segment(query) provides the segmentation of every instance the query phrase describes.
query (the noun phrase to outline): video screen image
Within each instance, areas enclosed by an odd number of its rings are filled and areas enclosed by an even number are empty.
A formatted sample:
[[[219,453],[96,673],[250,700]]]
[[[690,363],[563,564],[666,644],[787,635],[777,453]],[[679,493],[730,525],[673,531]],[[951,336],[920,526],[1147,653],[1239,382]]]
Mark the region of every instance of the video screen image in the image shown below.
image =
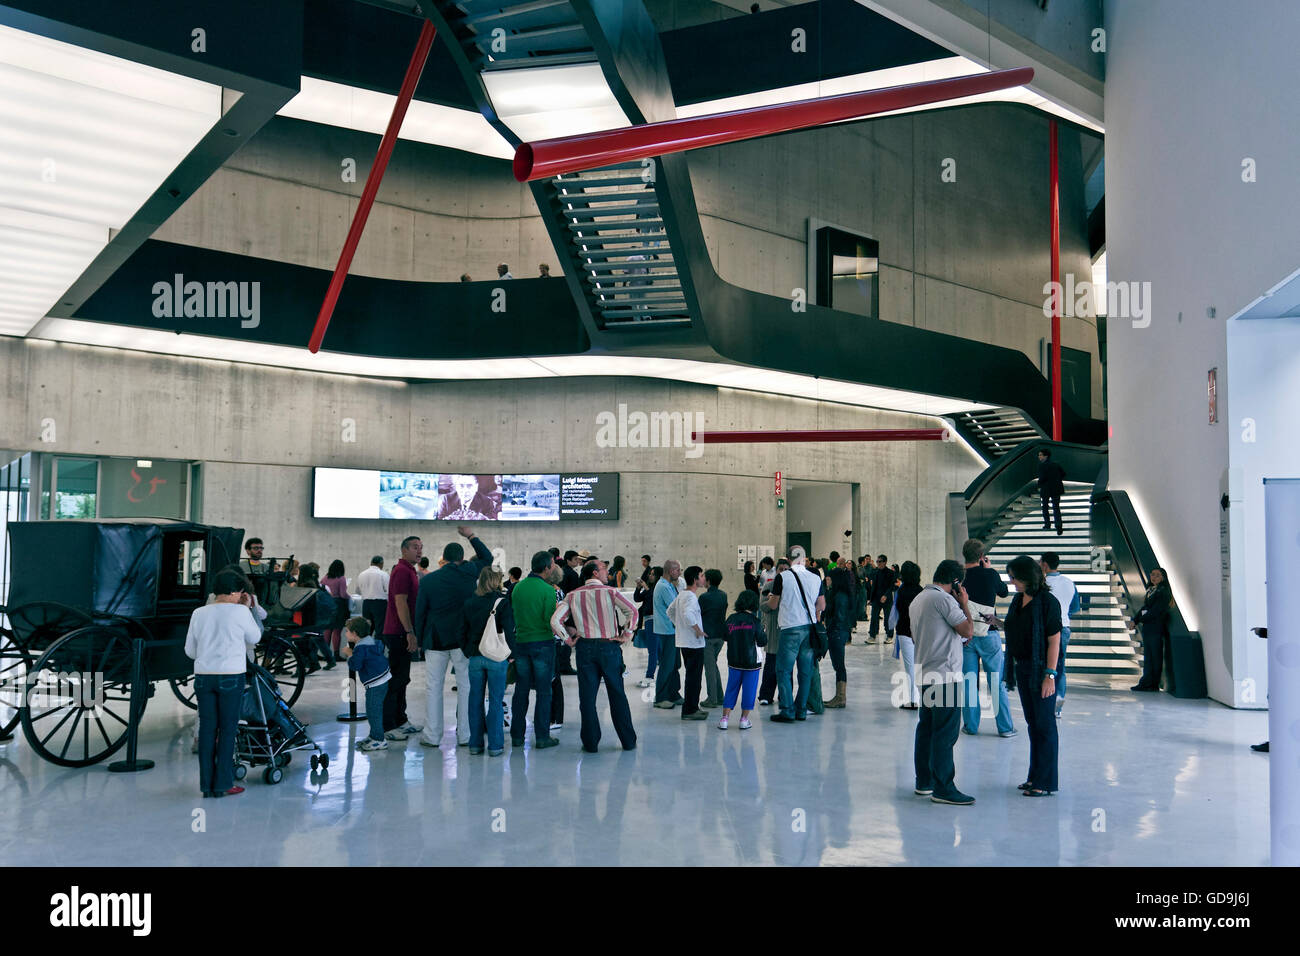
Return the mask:
[[[559,475],[430,474],[399,472],[379,472],[379,518],[458,521],[519,520],[553,521],[559,518]]]

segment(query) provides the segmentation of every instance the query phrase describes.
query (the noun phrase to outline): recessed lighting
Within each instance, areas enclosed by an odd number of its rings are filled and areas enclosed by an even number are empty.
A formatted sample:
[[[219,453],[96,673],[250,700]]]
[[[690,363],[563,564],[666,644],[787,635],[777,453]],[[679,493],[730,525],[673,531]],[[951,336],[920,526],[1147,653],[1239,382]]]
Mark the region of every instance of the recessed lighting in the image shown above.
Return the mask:
[[[152,460],[136,460],[136,466],[140,468],[152,468],[153,464]]]

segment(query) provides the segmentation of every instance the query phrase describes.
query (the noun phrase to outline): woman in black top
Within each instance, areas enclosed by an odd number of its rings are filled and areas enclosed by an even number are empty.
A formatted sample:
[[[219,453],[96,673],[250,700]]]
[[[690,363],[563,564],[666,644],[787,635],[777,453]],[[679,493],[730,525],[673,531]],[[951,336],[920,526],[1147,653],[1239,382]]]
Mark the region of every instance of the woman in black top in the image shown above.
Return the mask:
[[[1144,605],[1138,612],[1130,627],[1141,626],[1143,642],[1143,674],[1138,684],[1130,689],[1134,691],[1159,691],[1163,672],[1164,646],[1168,636],[1168,618],[1172,603],[1172,593],[1165,570],[1157,567],[1152,569],[1150,576],[1150,586],[1146,593]]]
[[[625,559],[623,555],[618,555],[613,559],[613,563],[609,569],[608,576],[609,583],[615,587],[621,589],[626,586],[627,573],[625,566]]]
[[[1059,602],[1051,595],[1038,562],[1026,554],[1010,561],[1007,572],[1017,591],[1008,610],[1004,624],[1008,652],[1014,664],[1004,672],[1009,691],[1017,686],[1030,738],[1030,760],[1027,780],[1019,786],[1026,796],[1047,796],[1058,789],[1058,737],[1055,708],[1057,665],[1060,651],[1061,613]]]
[[[900,583],[895,603],[897,613],[896,632],[898,639],[895,645],[895,657],[902,660],[907,678],[908,692],[907,702],[900,705],[900,709],[918,709],[919,696],[915,681],[914,653],[915,647],[911,632],[909,608],[912,602],[923,590],[920,583],[921,577],[921,568],[915,562],[905,561],[901,567],[899,574]]]
[[[759,580],[755,573],[755,561],[746,561],[744,568],[744,588],[754,592],[757,596],[759,592]]]
[[[646,674],[636,685],[642,689],[654,686],[658,654],[658,639],[653,630],[653,595],[655,587],[662,576],[662,566],[648,567],[642,578],[638,580],[634,591],[633,600],[639,602],[639,625],[641,629],[641,639],[647,651],[648,657]]]

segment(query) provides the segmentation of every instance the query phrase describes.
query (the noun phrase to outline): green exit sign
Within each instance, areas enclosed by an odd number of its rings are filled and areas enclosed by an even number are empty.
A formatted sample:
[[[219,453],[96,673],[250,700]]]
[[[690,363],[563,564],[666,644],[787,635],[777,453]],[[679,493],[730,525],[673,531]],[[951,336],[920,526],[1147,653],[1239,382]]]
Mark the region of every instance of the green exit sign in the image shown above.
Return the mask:
[[[783,497],[776,497],[776,502],[777,510],[784,509],[785,505],[785,501]]]

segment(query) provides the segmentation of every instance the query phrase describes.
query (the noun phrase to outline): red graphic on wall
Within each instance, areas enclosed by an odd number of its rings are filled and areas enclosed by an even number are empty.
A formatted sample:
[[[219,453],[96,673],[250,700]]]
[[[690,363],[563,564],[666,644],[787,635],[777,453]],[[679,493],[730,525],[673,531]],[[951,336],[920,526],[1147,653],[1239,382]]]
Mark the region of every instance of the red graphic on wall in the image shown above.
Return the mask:
[[[149,491],[142,497],[136,497],[133,492],[143,484],[144,480],[135,468],[131,468],[130,473],[136,484],[127,489],[126,494],[127,499],[132,503],[137,504],[142,503],[146,498],[151,497],[156,494],[158,487],[167,483],[166,479],[158,477],[151,478],[149,481]]]

